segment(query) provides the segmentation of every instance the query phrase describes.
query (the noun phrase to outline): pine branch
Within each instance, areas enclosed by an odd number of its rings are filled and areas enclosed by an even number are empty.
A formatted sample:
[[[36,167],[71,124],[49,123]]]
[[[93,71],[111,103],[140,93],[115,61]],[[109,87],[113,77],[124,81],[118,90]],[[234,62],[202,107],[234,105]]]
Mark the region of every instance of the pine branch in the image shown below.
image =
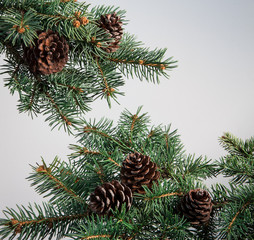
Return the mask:
[[[230,231],[232,227],[232,226],[236,220],[236,219],[241,212],[244,211],[247,206],[251,204],[251,202],[248,202],[244,204],[241,208],[235,215],[229,225],[227,229],[227,232],[231,232]]]
[[[254,232],[254,228],[253,213],[254,204],[253,185],[246,185],[241,187],[235,188],[230,192],[229,191],[228,203],[224,205],[220,213],[219,239],[229,238],[233,237],[239,239],[251,236]]]
[[[231,154],[240,156],[248,158],[249,157],[253,156],[254,150],[254,138],[246,139],[248,140],[244,141],[236,137],[229,133],[224,133],[224,135],[220,138],[219,139],[220,143],[224,149],[230,153]]]
[[[220,142],[224,149],[228,151],[229,153],[227,156],[223,157],[215,163],[218,165],[218,172],[223,174],[226,177],[230,177],[232,178],[231,182],[236,184],[243,183],[252,183],[254,179],[254,157],[253,153],[254,149],[254,139],[252,138],[248,139],[244,142],[243,140],[239,139],[228,133],[225,133],[221,139],[220,137]]]
[[[18,90],[20,98],[18,108],[21,112],[28,112],[31,116],[43,113],[49,115],[46,119],[53,128],[63,126],[66,131],[72,133],[70,126],[75,127],[81,123],[75,120],[80,114],[90,110],[88,104],[99,97],[105,98],[111,107],[111,99],[117,102],[117,96],[124,94],[118,89],[125,84],[122,76],[137,76],[141,81],[144,77],[149,81],[158,82],[161,75],[167,76],[165,70],[169,70],[175,67],[171,58],[164,60],[166,49],[156,49],[151,51],[147,48],[141,47],[141,43],[136,41],[134,37],[125,33],[117,51],[109,54],[105,50],[115,39],[103,28],[99,26],[100,17],[112,11],[121,16],[121,22],[126,23],[124,11],[114,7],[107,7],[103,6],[92,8],[89,12],[89,4],[70,1],[62,1],[56,0],[50,1],[36,0],[18,1],[2,0],[1,4],[0,19],[0,35],[1,49],[7,51],[7,62],[13,67],[6,72],[11,76],[6,85],[10,88],[12,93]],[[59,34],[60,38],[64,37],[69,47],[69,62],[60,73],[45,75],[41,72],[32,73],[31,67],[23,57],[28,48],[32,50],[38,40],[38,36],[49,29]],[[38,78],[42,79],[38,85]],[[37,56],[35,59],[41,58]]]
[[[41,194],[48,192],[45,198],[51,196],[50,202],[53,204],[70,201],[77,201],[79,204],[86,205],[85,199],[87,191],[85,186],[85,184],[81,190],[80,187],[84,183],[83,179],[75,174],[72,174],[73,170],[64,163],[61,163],[56,157],[53,161],[48,168],[43,160],[43,164],[33,168],[34,172],[28,179],[28,180],[32,181],[32,186],[36,186],[36,191]]]
[[[18,211],[11,209],[5,210],[4,213],[8,219],[1,219],[0,222],[1,229],[0,234],[4,238],[10,235],[9,239],[13,239],[19,233],[19,239],[44,239],[47,235],[50,239],[54,236],[57,236],[58,239],[64,236],[68,232],[71,226],[77,226],[78,223],[88,215],[86,209],[79,207],[77,208],[73,203],[72,207],[64,208],[63,205],[53,206],[44,203],[42,207],[36,204],[35,203],[34,209],[30,204],[26,209],[24,206],[20,207],[18,205]]]

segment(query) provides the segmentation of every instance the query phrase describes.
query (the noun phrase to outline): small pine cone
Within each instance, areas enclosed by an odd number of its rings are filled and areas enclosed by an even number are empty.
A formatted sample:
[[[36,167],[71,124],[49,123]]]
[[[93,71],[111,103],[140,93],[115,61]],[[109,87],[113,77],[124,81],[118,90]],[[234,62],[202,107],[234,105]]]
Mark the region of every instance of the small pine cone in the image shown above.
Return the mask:
[[[110,210],[121,210],[123,204],[126,203],[127,212],[130,208],[133,200],[132,195],[130,188],[116,180],[114,180],[110,183],[105,183],[100,186],[96,187],[95,191],[90,195],[90,201],[89,206],[91,210],[99,215],[109,215],[111,214]]]
[[[119,47],[119,43],[122,37],[123,33],[122,25],[123,25],[121,21],[120,22],[120,17],[116,15],[115,11],[114,13],[110,14],[102,15],[100,19],[101,20],[98,20],[99,27],[103,29],[109,34],[110,38],[114,40],[115,41],[109,42],[108,41],[108,46],[102,49],[109,53],[116,52]]]
[[[157,167],[156,163],[152,162],[150,157],[136,152],[137,153],[130,153],[127,157],[123,162],[123,165],[121,169],[121,181],[129,187],[133,192],[137,192],[142,194],[146,193],[141,185],[145,185],[149,188],[153,187],[152,186],[153,182],[157,182],[158,178],[159,180],[160,174],[158,170],[157,172]]]
[[[182,198],[181,203],[181,209],[183,213],[189,220],[193,225],[200,225],[209,221],[211,212],[212,210],[212,205],[211,198],[209,194],[206,190],[198,189],[194,189],[196,190],[191,190]]]
[[[38,38],[35,42],[34,46],[24,47],[24,59],[28,64],[32,72],[41,74],[46,75],[58,72],[62,70],[66,63],[68,59],[68,54],[69,48],[68,44],[66,40],[63,36],[60,37],[58,33],[49,30],[46,32],[42,32],[38,34]]]

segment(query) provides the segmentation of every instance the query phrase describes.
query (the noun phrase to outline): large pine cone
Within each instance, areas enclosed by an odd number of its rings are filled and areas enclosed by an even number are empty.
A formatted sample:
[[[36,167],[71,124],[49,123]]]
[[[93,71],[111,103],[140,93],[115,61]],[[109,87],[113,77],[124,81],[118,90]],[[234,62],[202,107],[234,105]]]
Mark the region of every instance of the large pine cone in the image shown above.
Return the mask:
[[[120,183],[119,181],[114,180],[110,183],[105,183],[100,186],[96,187],[95,191],[90,195],[90,201],[89,206],[91,210],[99,215],[109,215],[111,214],[110,210],[121,210],[123,204],[126,203],[126,210],[128,211],[130,208],[133,200],[132,195],[130,188],[125,185]]]
[[[211,198],[209,194],[206,190],[198,189],[194,189],[196,190],[191,190],[182,198],[181,203],[181,209],[183,213],[189,220],[193,225],[200,225],[209,221],[211,212],[212,210],[212,205]]]
[[[58,33],[49,30],[46,32],[42,32],[38,34],[38,38],[35,42],[35,46],[24,47],[24,59],[28,64],[32,72],[41,74],[46,75],[58,72],[62,70],[66,63],[68,59],[68,55],[69,47],[66,40],[63,36],[60,37]]]
[[[121,181],[125,184],[130,187],[133,192],[137,192],[143,194],[145,193],[144,189],[141,185],[145,185],[149,188],[153,187],[152,186],[153,182],[157,182],[158,178],[159,180],[160,174],[158,170],[157,172],[157,167],[156,163],[152,162],[150,157],[136,152],[134,153],[130,153],[124,161],[121,170]]]
[[[100,20],[98,20],[99,27],[105,30],[109,35],[111,39],[115,39],[114,40],[113,42],[109,42],[107,47],[104,48],[102,47],[106,52],[111,53],[117,51],[117,50],[119,47],[119,43],[122,37],[123,33],[122,25],[123,25],[121,21],[120,22],[120,17],[116,15],[115,11],[113,14],[109,14],[103,15],[101,16]]]

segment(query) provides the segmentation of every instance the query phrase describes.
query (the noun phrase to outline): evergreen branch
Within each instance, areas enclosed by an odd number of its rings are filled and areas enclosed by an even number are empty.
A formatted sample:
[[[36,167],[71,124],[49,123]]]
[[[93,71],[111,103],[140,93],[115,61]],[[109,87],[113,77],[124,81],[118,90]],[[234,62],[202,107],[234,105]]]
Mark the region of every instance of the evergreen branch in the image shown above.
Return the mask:
[[[121,167],[120,164],[119,164],[111,158],[109,156],[108,160],[118,167]]]
[[[46,168],[45,165],[40,165],[36,170],[36,172],[43,174],[45,174],[48,178],[54,182],[58,189],[60,188],[64,190],[64,191],[70,195],[76,200],[84,204],[85,202],[82,198],[74,193],[73,190],[72,190],[68,188],[56,177],[52,175],[51,170],[50,168]]]
[[[11,54],[9,55],[14,56],[15,59],[19,66],[24,63],[24,60],[20,55],[19,51],[12,45],[11,44],[4,41],[1,41],[1,42],[6,48],[7,54]]]
[[[49,99],[53,106],[57,111],[61,117],[65,122],[67,125],[71,126],[72,124],[62,112],[59,108],[57,104],[55,102],[51,95],[47,92],[45,93],[48,99]]]
[[[122,221],[118,221],[118,219],[113,217],[107,218],[104,216],[101,217],[92,215],[91,216],[88,220],[87,218],[85,224],[80,224],[76,230],[75,233],[69,235],[74,239],[95,239],[99,238],[114,239],[118,239],[123,237],[126,229]],[[96,223],[98,224],[93,224]]]
[[[87,155],[91,154],[93,155],[97,155],[101,154],[102,156],[102,153],[95,151],[88,150],[87,148],[83,147],[82,151],[79,152],[82,154],[89,154]]]
[[[39,193],[43,194],[47,193],[46,197],[52,196],[49,201],[53,204],[60,203],[69,203],[73,201],[81,205],[87,205],[85,200],[91,191],[87,179],[84,179],[82,175],[77,173],[77,171],[69,166],[64,162],[60,162],[57,157],[53,161],[48,168],[43,160],[43,165],[33,167],[34,173],[29,176],[28,180],[32,181],[32,186],[36,186],[35,190]],[[89,173],[87,177],[89,178]]]
[[[241,208],[235,215],[229,225],[227,229],[227,233],[228,232],[231,230],[232,226],[234,223],[239,214],[243,211],[244,211],[245,208],[250,204],[252,203],[250,202],[248,202],[244,204]]]
[[[231,191],[228,194],[228,203],[223,206],[220,210],[219,215],[219,227],[220,225],[219,232],[219,239],[222,239],[234,237],[238,239],[244,239],[251,236],[254,232],[253,208],[254,204],[253,185],[249,184],[244,185],[236,188],[233,184],[231,187]]]
[[[104,73],[99,63],[98,58],[96,58],[96,62],[100,73],[103,79],[103,81],[105,85],[104,93],[105,91],[108,97],[109,95],[110,97],[110,93],[111,91],[109,89],[109,88],[106,77],[105,78]]]
[[[43,239],[48,235],[50,240],[54,235],[57,235],[57,238],[63,237],[69,230],[69,228],[75,226],[83,219],[89,215],[86,209],[79,205],[77,206],[74,204],[68,206],[60,205],[54,206],[47,204],[43,203],[42,207],[35,204],[34,209],[30,204],[26,209],[24,206],[20,207],[18,205],[18,211],[11,209],[4,210],[4,213],[7,219],[0,219],[0,227],[1,225],[0,235],[4,238],[10,235],[9,239],[13,239],[19,233],[19,239]]]
[[[65,20],[72,20],[77,18],[74,16],[68,17],[63,15],[57,14],[59,15],[50,15],[42,13],[40,13],[36,12],[35,14],[43,17],[50,18],[54,18],[58,20],[58,19]]]
[[[32,109],[33,103],[34,105],[34,100],[36,96],[36,93],[38,82],[35,82],[33,88],[32,94],[31,95],[30,102],[28,108],[28,109]]]
[[[254,158],[244,158],[240,156],[232,156],[230,155],[225,157],[221,158],[219,162],[217,162],[218,168],[218,172],[223,174],[226,177],[230,177],[233,179],[229,180],[233,183],[238,183],[253,182],[254,180]]]
[[[205,179],[209,177],[215,176],[215,164],[211,163],[211,160],[207,160],[205,157],[203,160],[202,156],[199,157],[195,159],[195,158],[194,154],[193,156],[189,155],[181,161],[175,164],[175,170],[176,174],[181,174],[183,179],[189,176],[195,177],[198,179],[203,178]]]
[[[114,166],[118,166],[116,167],[118,168],[122,166],[113,159],[112,158],[112,153],[108,153],[95,151],[89,150],[85,147],[81,147],[77,145],[71,145],[70,148],[71,149],[75,151],[75,152],[70,155],[73,158],[79,157],[83,155],[85,156],[90,155],[95,156],[99,156],[103,157],[103,158],[105,162],[107,161],[114,164]]]
[[[51,227],[54,222],[67,221],[77,219],[81,219],[87,216],[88,214],[86,213],[84,214],[79,214],[68,216],[51,217],[47,218],[39,219],[37,220],[21,221],[12,218],[9,223],[12,227],[14,227],[15,234],[16,233],[21,233],[22,226],[23,227],[29,225],[34,225],[42,223],[46,223],[49,224],[49,228],[51,228]]]
[[[155,196],[150,198],[146,198],[143,200],[150,201],[156,199],[167,197],[172,196],[177,196],[182,197],[184,194],[181,192],[172,192],[174,193],[169,193],[163,194],[159,196]]]
[[[236,137],[229,133],[224,133],[224,135],[220,138],[219,139],[220,143],[224,149],[230,153],[231,154],[245,157],[247,158],[253,156],[254,152],[254,139],[253,137],[244,141]]]
[[[81,239],[86,240],[100,238],[109,238],[113,237],[110,235],[104,235],[106,234],[102,235],[98,235],[88,236]]]
[[[130,64],[146,66],[151,67],[155,67],[160,69],[161,70],[165,70],[167,66],[166,64],[160,63],[147,63],[143,60],[133,60],[119,59],[109,58],[110,61],[117,63]]]
[[[176,61],[172,61],[172,58],[170,58],[163,60],[166,50],[167,49],[156,49],[151,51],[147,48],[139,47],[143,44],[135,41],[135,37],[128,34],[124,34],[124,36],[121,42],[120,47],[118,51],[108,58],[108,61],[115,63],[118,68],[125,76],[129,77],[129,76],[133,78],[134,74],[141,80],[146,79],[145,80],[159,83],[159,76],[162,75],[168,78],[168,75],[163,71],[172,69],[176,67]]]
[[[97,134],[111,141],[116,144],[121,148],[125,150],[129,150],[133,151],[133,149],[132,149],[126,145],[122,142],[115,138],[102,131],[101,131],[95,127],[87,126],[85,126],[83,131],[85,132],[83,133],[90,133]]]
[[[78,93],[83,93],[84,91],[79,87],[68,85],[60,83],[57,83],[57,85],[65,87],[69,89],[69,90],[73,90]]]

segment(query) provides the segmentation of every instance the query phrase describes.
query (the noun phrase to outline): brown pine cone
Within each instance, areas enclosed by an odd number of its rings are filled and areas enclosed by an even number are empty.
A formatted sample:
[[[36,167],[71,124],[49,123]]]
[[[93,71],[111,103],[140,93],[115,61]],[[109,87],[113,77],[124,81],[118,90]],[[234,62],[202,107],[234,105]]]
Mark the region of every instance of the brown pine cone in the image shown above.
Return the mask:
[[[198,189],[194,189],[196,190],[191,190],[182,198],[181,203],[181,209],[183,213],[189,220],[193,225],[200,225],[209,221],[211,212],[212,210],[212,205],[211,198],[209,194],[206,190]]]
[[[110,210],[117,210],[117,209],[121,210],[123,204],[126,203],[127,212],[130,208],[133,200],[132,195],[130,188],[125,185],[120,183],[119,181],[114,180],[110,183],[105,183],[100,186],[96,187],[95,191],[90,195],[90,201],[89,206],[91,210],[99,215],[109,215],[111,214]]]
[[[102,49],[109,53],[116,52],[119,47],[119,43],[122,37],[123,33],[122,25],[123,25],[121,21],[120,22],[120,17],[116,15],[115,11],[114,13],[110,14],[102,15],[100,19],[101,20],[98,20],[99,27],[103,29],[108,33],[110,38],[115,40],[111,42],[108,42],[108,46],[107,47],[103,47]]]
[[[62,70],[66,63],[68,59],[68,54],[69,48],[68,44],[66,40],[62,35],[60,38],[59,33],[49,30],[46,32],[42,32],[38,34],[38,38],[35,42],[35,46],[24,47],[24,59],[28,64],[32,72],[41,74],[46,75],[58,72]]]
[[[130,153],[124,161],[121,170],[121,181],[125,184],[130,187],[130,188],[133,192],[137,192],[143,194],[145,193],[144,189],[141,185],[145,185],[149,188],[153,187],[152,186],[153,182],[157,182],[158,178],[159,180],[160,174],[158,170],[157,172],[157,167],[156,163],[152,162],[150,157],[145,155],[143,155],[140,153],[134,152],[136,153]]]

